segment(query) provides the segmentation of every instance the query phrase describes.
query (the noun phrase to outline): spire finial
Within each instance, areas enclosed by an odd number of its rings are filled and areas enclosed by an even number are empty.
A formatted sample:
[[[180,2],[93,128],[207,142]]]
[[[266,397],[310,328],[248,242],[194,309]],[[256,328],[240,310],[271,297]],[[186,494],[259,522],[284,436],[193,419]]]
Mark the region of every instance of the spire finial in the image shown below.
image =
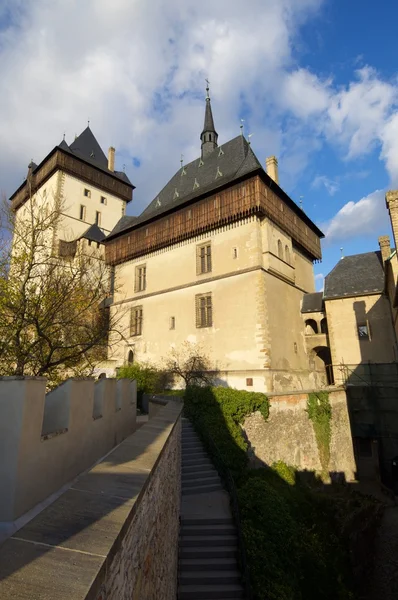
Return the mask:
[[[341,259],[345,258],[344,257],[344,253],[343,255],[344,250],[342,246],[340,249],[341,253]]]
[[[184,157],[184,156],[182,153],[180,159],[181,168],[183,167]]]
[[[90,120],[88,117],[88,128],[90,125]]]
[[[300,195],[302,196],[299,197],[300,207],[303,211],[303,200],[304,196]]]
[[[63,139],[65,142],[65,138],[66,134],[64,131],[63,135]]]
[[[209,86],[210,83],[208,79],[206,78],[205,80],[207,85],[206,88],[206,100],[210,100],[209,89],[210,89]]]
[[[243,137],[244,133],[244,119],[241,119],[240,130],[241,130],[241,134]]]

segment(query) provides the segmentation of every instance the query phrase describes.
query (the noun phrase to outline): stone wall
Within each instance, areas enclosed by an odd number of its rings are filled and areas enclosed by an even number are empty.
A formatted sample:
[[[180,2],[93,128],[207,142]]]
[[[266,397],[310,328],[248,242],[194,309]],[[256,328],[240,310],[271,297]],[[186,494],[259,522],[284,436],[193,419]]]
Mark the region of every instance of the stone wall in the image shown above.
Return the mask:
[[[288,395],[270,395],[270,416],[266,422],[258,411],[245,418],[244,429],[257,459],[269,465],[279,460],[296,467],[300,470],[310,470],[321,471],[318,449],[312,424],[306,411],[308,394],[299,392]],[[354,481],[356,470],[346,396],[344,389],[329,392],[329,398],[332,409],[331,432],[331,440],[329,470],[331,474],[343,474],[347,481]]]
[[[90,471],[82,475],[55,501],[4,543],[0,548],[0,598],[47,600],[51,598],[64,600],[175,600],[177,591],[177,570],[180,494],[180,436],[182,403],[171,401],[154,418],[121,443]]]
[[[136,424],[136,382],[129,380],[113,380],[105,379],[95,382],[91,379],[69,379],[49,394],[45,394],[46,382],[45,378],[21,377],[0,377],[0,529],[8,529],[10,524],[90,467],[135,430]]]

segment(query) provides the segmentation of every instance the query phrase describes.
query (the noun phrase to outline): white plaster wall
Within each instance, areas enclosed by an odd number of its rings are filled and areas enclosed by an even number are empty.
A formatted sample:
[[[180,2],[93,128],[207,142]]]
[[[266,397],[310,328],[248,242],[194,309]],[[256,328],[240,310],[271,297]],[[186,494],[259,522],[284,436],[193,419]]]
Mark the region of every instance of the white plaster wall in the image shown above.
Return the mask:
[[[93,464],[134,431],[136,426],[136,383],[129,380],[102,379],[94,385],[94,380],[70,379],[57,390],[45,397],[46,380],[39,378],[10,378],[0,379],[0,478],[2,492],[0,496],[0,521],[13,521],[60,488]],[[59,431],[59,424],[67,427]],[[66,415],[65,405],[70,410]]]

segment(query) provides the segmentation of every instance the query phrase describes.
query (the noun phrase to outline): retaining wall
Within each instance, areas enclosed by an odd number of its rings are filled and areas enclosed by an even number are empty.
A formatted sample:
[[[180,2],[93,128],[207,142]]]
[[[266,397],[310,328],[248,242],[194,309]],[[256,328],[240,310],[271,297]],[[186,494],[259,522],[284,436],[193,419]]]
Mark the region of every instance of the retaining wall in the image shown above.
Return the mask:
[[[49,394],[45,394],[46,382],[44,378],[25,378],[7,377],[0,380],[0,523],[12,522],[87,469],[135,430],[136,424],[136,381],[103,379],[95,383],[92,379],[69,379]]]
[[[269,395],[270,403],[270,412],[268,420],[264,420],[260,412],[254,413],[246,418],[244,424],[244,429],[256,457],[261,461],[269,465],[280,460],[301,470],[321,471],[322,467],[319,458],[319,453],[312,423],[306,412],[308,393],[298,392],[287,395]],[[332,477],[343,478],[347,481],[355,481],[356,469],[350,424],[345,389],[334,389],[329,391],[329,399],[332,409],[329,471]]]
[[[71,488],[0,547],[0,598],[47,600],[53,597],[62,600],[175,600],[177,592],[177,567],[180,500],[180,448],[182,403],[171,400],[154,418],[126,439],[89,472],[79,477]]]

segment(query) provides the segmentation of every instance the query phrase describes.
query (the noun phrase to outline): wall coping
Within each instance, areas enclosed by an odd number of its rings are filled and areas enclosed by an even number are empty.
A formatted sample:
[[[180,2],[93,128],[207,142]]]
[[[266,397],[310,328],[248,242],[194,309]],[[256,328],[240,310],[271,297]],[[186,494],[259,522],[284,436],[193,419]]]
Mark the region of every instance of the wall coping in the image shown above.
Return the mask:
[[[142,498],[173,433],[182,413],[183,403],[169,402],[155,417],[126,439],[88,472],[77,478],[72,486],[0,547],[0,597],[18,600],[33,597],[37,600],[46,600],[53,595],[59,600],[94,600],[100,592],[101,583],[121,545],[140,504]]]
[[[265,394],[268,398],[282,396],[286,396],[303,395],[312,393],[327,392],[331,393],[334,392],[346,391],[344,386],[330,386],[320,389],[314,389],[310,388],[308,389],[288,391],[274,392],[265,392]]]

